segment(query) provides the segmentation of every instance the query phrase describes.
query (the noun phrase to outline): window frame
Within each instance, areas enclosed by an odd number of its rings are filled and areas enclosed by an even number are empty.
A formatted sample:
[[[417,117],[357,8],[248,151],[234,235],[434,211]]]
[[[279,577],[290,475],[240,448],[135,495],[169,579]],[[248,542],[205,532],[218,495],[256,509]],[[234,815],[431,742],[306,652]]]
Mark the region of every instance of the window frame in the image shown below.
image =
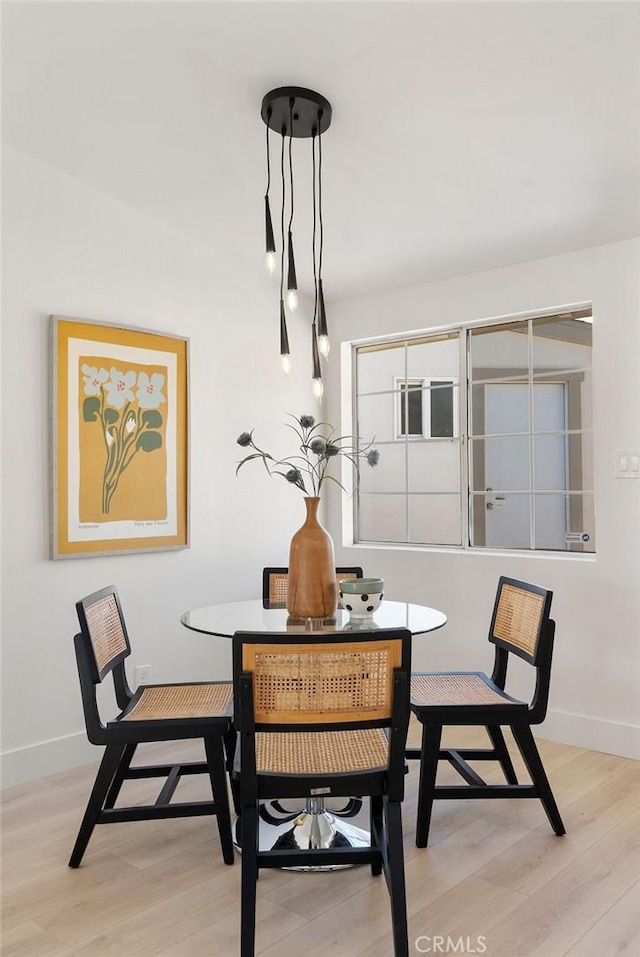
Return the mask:
[[[493,545],[471,544],[472,505],[471,456],[468,413],[473,380],[469,353],[472,331],[483,328],[506,326],[538,319],[580,319],[593,323],[593,302],[584,301],[543,311],[534,311],[430,327],[414,331],[348,341],[342,344],[343,375],[342,416],[343,428],[357,435],[358,377],[357,358],[358,350],[367,347],[374,349],[401,347],[405,349],[421,339],[428,340],[444,336],[459,336],[460,375],[454,386],[454,420],[459,425],[459,435],[454,426],[454,436],[434,441],[459,441],[460,457],[461,544],[443,544],[377,540],[359,540],[358,535],[359,489],[355,477],[343,462],[342,482],[352,498],[352,508],[342,510],[343,544],[361,548],[385,548],[423,551],[427,550],[525,556],[561,560],[596,560],[597,550],[585,552],[571,550],[567,539],[565,549],[535,549],[535,530],[530,534],[534,547],[509,547]],[[394,376],[394,390],[398,395],[394,403],[394,432],[396,440],[410,444],[416,440],[430,440],[425,434],[429,416],[424,401],[428,389],[423,387],[423,435],[397,435],[400,402],[396,384],[421,380],[425,385],[432,381],[452,382],[452,377]],[[593,541],[596,537],[596,491],[594,470],[592,487],[585,489],[584,482],[574,495],[591,495],[593,500]],[[577,431],[591,436],[593,457],[594,432],[592,424]],[[594,393],[594,365],[591,358],[591,399]],[[532,380],[541,375],[529,366],[528,375]],[[532,487],[528,494],[532,497],[543,492]],[[383,393],[389,390],[379,389],[362,395]],[[404,495],[407,503],[411,494],[405,490]],[[530,422],[531,435],[537,435]],[[408,525],[404,531],[408,537]]]
[[[425,424],[427,420],[424,387],[425,377],[411,377],[393,376],[393,388],[394,410],[393,414],[394,428],[394,436],[396,440],[401,441],[425,438]],[[409,412],[403,417],[402,406],[403,393],[407,397],[411,391],[421,391],[421,432],[405,432],[403,418],[407,420],[408,426]],[[407,410],[407,401],[405,397],[405,410]]]
[[[455,439],[459,437],[460,414],[459,409],[459,384],[460,380],[458,376],[408,376],[393,376],[394,411],[394,425],[395,441],[409,441],[434,438],[439,439]],[[452,394],[452,436],[432,436],[432,409],[431,405],[432,391],[433,387],[451,388]],[[402,429],[402,401],[403,388],[406,384],[409,388],[416,385],[421,392],[421,419],[422,431],[405,433]]]

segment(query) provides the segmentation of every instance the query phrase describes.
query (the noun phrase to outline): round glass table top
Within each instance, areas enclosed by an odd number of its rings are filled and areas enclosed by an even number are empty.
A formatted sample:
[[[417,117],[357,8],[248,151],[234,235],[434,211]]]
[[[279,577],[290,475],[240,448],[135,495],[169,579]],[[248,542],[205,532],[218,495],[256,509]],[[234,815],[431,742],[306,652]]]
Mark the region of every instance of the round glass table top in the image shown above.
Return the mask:
[[[266,607],[261,599],[206,606],[185,612],[180,619],[184,626],[195,631],[216,636],[231,637],[237,631],[260,632],[333,632],[363,630],[382,628],[407,628],[415,635],[435,630],[443,626],[448,619],[444,613],[436,609],[416,604],[384,600],[371,619],[351,620],[349,612],[339,609],[331,619],[293,619],[285,608]]]

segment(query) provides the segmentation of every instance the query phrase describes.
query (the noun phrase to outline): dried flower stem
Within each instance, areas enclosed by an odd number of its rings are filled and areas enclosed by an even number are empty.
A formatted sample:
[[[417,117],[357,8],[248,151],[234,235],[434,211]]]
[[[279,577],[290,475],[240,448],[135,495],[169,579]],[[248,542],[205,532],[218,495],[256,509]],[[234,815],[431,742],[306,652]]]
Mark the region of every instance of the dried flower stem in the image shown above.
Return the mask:
[[[253,439],[253,432],[243,432],[236,441],[242,447],[254,450],[237,464],[236,475],[244,464],[252,460],[261,459],[269,475],[280,475],[288,482],[296,486],[306,495],[319,496],[325,479],[333,481],[345,490],[338,480],[327,472],[332,459],[342,456],[346,457],[358,472],[360,459],[364,457],[371,468],[379,462],[379,452],[372,449],[372,442],[362,446],[353,444],[352,437],[336,435],[335,429],[326,422],[316,423],[313,416],[303,415],[297,417],[290,415],[296,424],[286,423],[299,440],[298,454],[281,459],[276,459],[256,445]]]

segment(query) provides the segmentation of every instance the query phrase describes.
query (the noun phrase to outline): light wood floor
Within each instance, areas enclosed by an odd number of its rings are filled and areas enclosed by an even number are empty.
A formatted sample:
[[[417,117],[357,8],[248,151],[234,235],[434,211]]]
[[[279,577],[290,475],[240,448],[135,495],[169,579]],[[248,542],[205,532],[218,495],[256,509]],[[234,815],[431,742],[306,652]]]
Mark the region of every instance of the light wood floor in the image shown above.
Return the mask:
[[[640,954],[640,762],[544,741],[540,748],[568,832],[564,838],[555,837],[537,800],[436,802],[429,849],[416,849],[414,839],[417,763],[411,761],[404,815],[410,953],[483,953],[491,957],[599,957]],[[6,790],[3,797],[2,957],[231,957],[239,953],[240,859],[230,868],[221,862],[215,822],[210,818],[117,824],[97,828],[80,869],[68,870],[67,861],[97,766],[93,765]],[[391,957],[390,916],[385,882],[363,867],[327,873],[262,871],[258,891],[257,952],[263,957]],[[185,751],[184,745],[153,745],[154,757]],[[145,798],[150,782],[130,782],[129,797]],[[205,791],[205,779],[195,778],[183,784],[185,794]],[[461,728],[447,740],[460,741]],[[464,740],[479,741],[474,730]],[[192,758],[196,745],[186,744]]]

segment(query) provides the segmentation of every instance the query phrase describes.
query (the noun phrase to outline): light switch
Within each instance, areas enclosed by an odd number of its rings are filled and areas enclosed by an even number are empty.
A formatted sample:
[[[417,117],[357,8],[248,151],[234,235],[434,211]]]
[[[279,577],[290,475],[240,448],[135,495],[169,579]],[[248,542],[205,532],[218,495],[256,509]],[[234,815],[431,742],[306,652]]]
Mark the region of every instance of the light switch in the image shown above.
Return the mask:
[[[640,450],[636,449],[632,450],[616,450],[615,457],[615,477],[629,479],[640,479]]]

